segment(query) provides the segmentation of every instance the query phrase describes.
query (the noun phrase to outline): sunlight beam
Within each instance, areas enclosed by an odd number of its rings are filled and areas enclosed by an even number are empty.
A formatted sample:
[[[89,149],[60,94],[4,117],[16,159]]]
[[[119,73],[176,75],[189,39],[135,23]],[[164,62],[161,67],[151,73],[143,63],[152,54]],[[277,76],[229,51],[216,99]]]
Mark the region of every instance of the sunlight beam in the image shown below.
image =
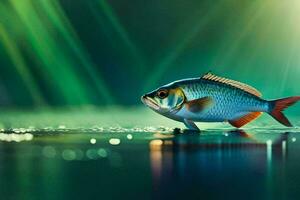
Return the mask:
[[[42,65],[45,69],[39,71],[44,74],[50,82],[47,84],[53,84],[57,87],[51,89],[55,89],[57,94],[54,98],[61,98],[66,101],[69,105],[76,104],[82,104],[89,103],[89,99],[87,97],[86,91],[82,84],[78,78],[79,74],[75,74],[72,68],[73,62],[67,55],[64,48],[60,48],[54,40],[54,37],[41,20],[33,6],[31,1],[27,0],[9,0],[12,6],[23,23],[26,31],[26,35],[29,41],[30,47],[31,45],[34,51],[29,50],[33,55],[39,59]]]
[[[249,10],[248,8],[247,16],[246,16],[240,20],[240,25],[236,27],[243,27],[243,29],[239,29],[238,28],[237,33],[230,33],[230,37],[231,39],[225,43],[224,42],[222,53],[221,51],[222,58],[220,57],[215,58],[217,64],[220,69],[224,68],[225,66],[236,53],[240,47],[240,45],[244,38],[250,33],[258,19],[264,14],[266,9],[268,5],[266,1],[264,2],[258,0],[252,3],[254,4]]]
[[[37,84],[34,79],[27,67],[21,53],[18,48],[16,43],[14,41],[5,30],[5,29],[0,23],[0,40],[3,45],[4,45],[5,49],[10,57],[11,60],[16,69],[26,86],[30,94],[34,101],[35,105],[40,106],[44,105],[46,104],[44,99],[38,88]]]
[[[98,4],[101,8],[102,13],[103,12],[110,22],[112,26],[118,34],[128,49],[131,53],[133,58],[138,64],[139,72],[141,73],[145,72],[146,68],[146,63],[143,57],[140,52],[140,51],[131,39],[128,34],[128,33],[121,23],[114,11],[112,7],[108,4],[106,0],[97,0]]]
[[[144,86],[144,91],[146,91],[150,90],[161,77],[169,70],[172,65],[184,50],[187,46],[212,19],[217,16],[217,15],[220,11],[223,5],[224,1],[220,3],[216,4],[213,8],[208,11],[204,18],[199,21],[199,20],[196,21],[190,30],[186,31],[186,33],[177,43],[177,44],[174,49],[170,50],[170,53],[165,57],[156,65],[155,70],[153,70],[148,79],[146,79]],[[196,19],[198,19],[197,16]]]
[[[97,89],[101,96],[105,100],[106,105],[110,104],[114,104],[116,103],[114,98],[106,84],[100,74],[94,70],[97,68],[84,48],[77,34],[69,20],[57,0],[45,0],[40,2],[43,9],[54,25],[62,34],[64,38],[75,53],[87,71],[91,79],[94,83]]]

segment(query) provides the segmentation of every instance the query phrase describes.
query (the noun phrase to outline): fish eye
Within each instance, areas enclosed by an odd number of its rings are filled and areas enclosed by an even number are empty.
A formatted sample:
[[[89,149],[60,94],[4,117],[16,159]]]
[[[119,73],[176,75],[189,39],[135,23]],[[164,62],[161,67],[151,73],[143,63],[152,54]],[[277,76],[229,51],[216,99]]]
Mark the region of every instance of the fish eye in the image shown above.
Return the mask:
[[[157,92],[157,96],[161,99],[166,98],[168,95],[168,91],[166,90],[160,90]]]

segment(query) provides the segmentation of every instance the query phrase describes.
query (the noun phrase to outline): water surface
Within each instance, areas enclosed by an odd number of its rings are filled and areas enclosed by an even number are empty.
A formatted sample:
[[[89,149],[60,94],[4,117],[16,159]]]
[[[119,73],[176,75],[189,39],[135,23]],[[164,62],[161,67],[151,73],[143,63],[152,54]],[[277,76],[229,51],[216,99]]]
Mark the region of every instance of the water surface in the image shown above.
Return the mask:
[[[93,198],[102,199],[224,199],[232,198],[253,199],[297,199],[300,193],[299,154],[300,150],[299,139],[300,130],[296,127],[287,129],[276,125],[270,121],[260,121],[242,130],[236,130],[224,125],[216,128],[210,127],[203,130],[200,134],[180,131],[173,131],[173,127],[169,128],[158,126],[100,126],[101,123],[79,128],[66,123],[58,126],[53,121],[63,119],[58,117],[49,121],[52,127],[47,123],[25,127],[25,119],[18,122],[23,128],[13,123],[21,119],[20,115],[15,114],[16,118],[10,123],[17,128],[8,127],[7,123],[3,125],[0,135],[0,189],[1,199],[89,199]],[[126,120],[130,120],[132,115],[128,115]],[[269,127],[262,124],[271,123]]]

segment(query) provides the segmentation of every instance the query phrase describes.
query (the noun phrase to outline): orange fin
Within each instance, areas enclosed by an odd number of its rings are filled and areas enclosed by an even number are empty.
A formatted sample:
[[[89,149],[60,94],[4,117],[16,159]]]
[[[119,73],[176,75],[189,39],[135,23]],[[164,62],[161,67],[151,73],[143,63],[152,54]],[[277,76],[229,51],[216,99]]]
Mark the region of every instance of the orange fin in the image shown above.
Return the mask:
[[[239,128],[250,122],[258,117],[263,113],[260,112],[254,112],[250,113],[238,119],[234,120],[229,120],[228,122],[233,126]]]
[[[229,85],[240,89],[244,91],[254,95],[258,97],[261,97],[262,95],[259,91],[252,87],[246,84],[240,82],[225,78],[221,77],[215,75],[210,72],[207,73],[200,78],[203,79],[217,82]]]
[[[192,111],[190,112],[196,113],[204,110],[211,106],[213,103],[213,101],[211,97],[204,97],[202,98],[193,100],[186,102],[186,104],[187,110]]]

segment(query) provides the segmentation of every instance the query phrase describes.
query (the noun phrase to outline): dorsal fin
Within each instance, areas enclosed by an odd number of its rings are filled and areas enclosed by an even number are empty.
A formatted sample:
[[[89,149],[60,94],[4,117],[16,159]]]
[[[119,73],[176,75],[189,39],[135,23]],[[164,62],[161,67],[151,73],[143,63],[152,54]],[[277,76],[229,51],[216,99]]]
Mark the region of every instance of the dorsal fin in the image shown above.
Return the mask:
[[[234,120],[229,120],[228,122],[233,126],[239,128],[255,119],[261,115],[263,113],[259,112],[254,112],[250,113],[238,119]]]
[[[246,84],[240,82],[225,78],[221,77],[215,75],[210,72],[207,73],[200,78],[202,79],[209,80],[221,83],[227,84],[245,91],[258,97],[261,97],[262,95],[259,91],[252,87]]]

